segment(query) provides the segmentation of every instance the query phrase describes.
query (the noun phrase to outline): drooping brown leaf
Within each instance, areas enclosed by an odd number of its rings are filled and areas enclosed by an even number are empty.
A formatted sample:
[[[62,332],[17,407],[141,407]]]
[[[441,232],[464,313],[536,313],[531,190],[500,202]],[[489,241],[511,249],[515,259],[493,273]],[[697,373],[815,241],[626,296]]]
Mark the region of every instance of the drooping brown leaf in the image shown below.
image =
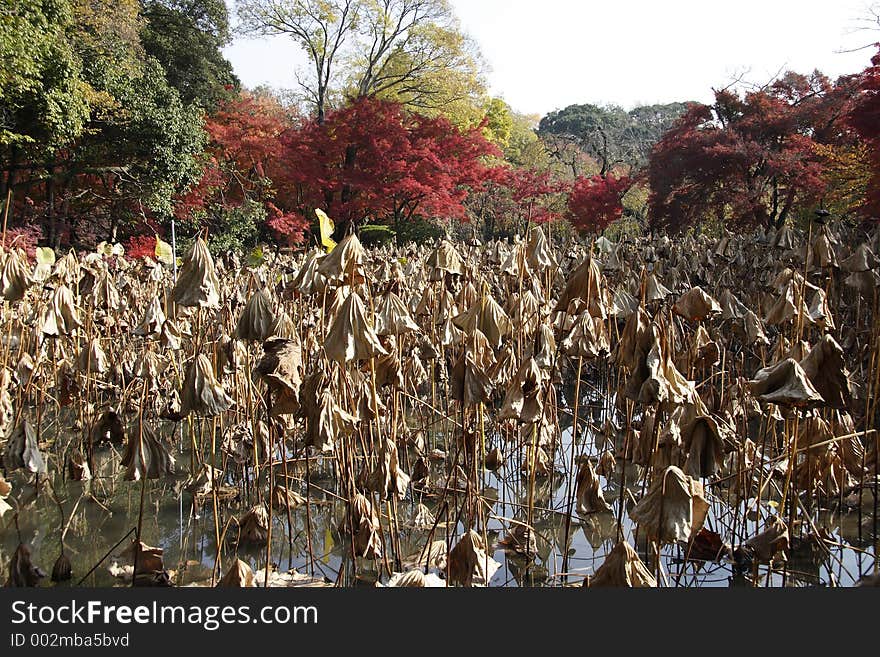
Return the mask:
[[[45,460],[39,448],[35,429],[28,420],[23,419],[8,438],[4,452],[4,467],[9,470],[15,470],[22,468],[34,473],[44,474],[48,471]]]
[[[258,289],[250,298],[244,308],[236,326],[236,337],[242,340],[254,342],[261,342],[268,339],[272,334],[276,319],[271,307],[271,301],[266,289]]]
[[[686,542],[700,530],[707,515],[709,506],[704,496],[702,484],[693,479],[676,466],[669,466],[663,472],[656,475],[645,495],[629,513],[633,521],[637,523],[650,539],[665,543]]]
[[[324,348],[328,358],[342,364],[355,360],[365,360],[387,353],[367,317],[363,301],[357,293],[352,292],[342,305],[327,334],[324,344]]]
[[[301,373],[302,367],[302,350],[298,342],[290,339],[280,338],[272,338],[263,344],[263,356],[254,368],[254,377],[265,382],[274,394],[270,415],[274,416],[297,412],[300,406],[299,397],[300,387],[302,383]]]
[[[38,585],[40,580],[45,577],[45,573],[38,567],[32,563],[32,555],[30,546],[20,542],[9,563],[9,573],[8,578],[5,584],[6,587],[34,587]]]
[[[216,587],[241,588],[250,587],[254,586],[254,573],[250,566],[245,562],[237,558],[224,575],[218,582]]]
[[[207,308],[219,308],[220,298],[219,291],[220,287],[213,260],[206,243],[198,236],[184,258],[171,294],[174,302],[180,306]]]
[[[222,386],[216,379],[213,367],[207,357],[199,353],[188,365],[181,393],[181,416],[185,417],[191,413],[195,413],[202,416],[211,417],[219,414],[229,409],[234,403],[233,399],[227,395]]]
[[[748,382],[752,392],[760,401],[790,406],[803,407],[815,406],[824,402],[822,397],[812,384],[801,366],[793,358],[787,358],[775,365],[763,368],[756,373],[754,379]]]
[[[146,421],[140,420],[137,426],[130,436],[120,464],[127,469],[123,478],[127,481],[139,481],[143,478],[150,479],[157,479],[174,474],[174,458]]]
[[[606,557],[604,561],[591,578],[585,582],[590,588],[611,587],[630,587],[635,588],[656,587],[658,583],[633,548],[626,541],[619,541]]]
[[[454,548],[450,551],[446,570],[449,583],[466,587],[475,586],[487,586],[492,577],[501,565],[488,554],[484,540],[477,532],[470,530],[463,535]]]

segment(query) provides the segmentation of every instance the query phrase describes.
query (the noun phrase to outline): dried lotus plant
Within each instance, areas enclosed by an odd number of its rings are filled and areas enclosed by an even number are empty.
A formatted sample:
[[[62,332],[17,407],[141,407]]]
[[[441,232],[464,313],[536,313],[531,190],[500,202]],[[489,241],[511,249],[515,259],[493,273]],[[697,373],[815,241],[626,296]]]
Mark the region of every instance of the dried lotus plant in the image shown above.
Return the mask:
[[[350,535],[353,545],[355,554],[369,559],[378,559],[382,557],[383,547],[379,517],[368,497],[360,493],[356,493],[347,506],[346,516],[339,528],[342,533]]]
[[[234,563],[230,566],[226,573],[217,583],[217,587],[234,588],[245,588],[255,586],[254,572],[248,564],[240,559],[235,559]]]
[[[184,418],[191,413],[209,417],[217,415],[227,410],[233,405],[234,401],[225,391],[215,376],[213,367],[207,356],[198,353],[188,364],[181,394],[181,414]]]
[[[608,554],[605,560],[592,577],[585,581],[585,584],[592,588],[608,587],[651,588],[658,586],[656,580],[631,546],[626,541],[619,541]]]
[[[700,530],[710,507],[704,496],[703,486],[674,465],[669,467],[658,473],[644,496],[630,512],[630,516],[646,534],[650,539],[663,543],[686,542]]]
[[[583,515],[593,513],[610,511],[611,507],[605,500],[598,476],[589,459],[584,459],[579,466],[576,481],[575,495],[577,502],[577,513]]]
[[[450,584],[468,587],[473,586],[487,586],[492,577],[501,565],[488,554],[483,537],[473,530],[468,530],[449,553],[446,570]]]
[[[149,425],[142,418],[135,429],[129,436],[125,451],[121,460],[121,465],[126,469],[124,477],[125,481],[139,481],[143,479],[157,479],[174,474],[175,460],[168,448]]]
[[[276,317],[272,310],[271,300],[265,289],[260,289],[253,293],[244,308],[237,323],[235,336],[242,340],[254,342],[262,342],[271,336],[276,322]]]
[[[29,545],[20,543],[16,549],[9,563],[8,568],[9,574],[4,586],[9,587],[36,587],[45,576],[44,572],[32,562],[32,552]]]
[[[253,373],[255,378],[265,382],[274,395],[270,415],[274,416],[291,413],[296,413],[300,408],[299,393],[302,382],[302,349],[296,341],[284,338],[273,338],[263,343],[263,356],[256,365]]]
[[[220,283],[215,270],[214,262],[207,245],[201,237],[197,237],[188,252],[184,257],[174,286],[171,295],[175,303],[181,306],[205,308],[217,308],[220,303]]]
[[[352,292],[342,305],[327,334],[324,344],[324,349],[328,358],[342,364],[355,360],[363,360],[387,353],[366,315],[365,307],[362,299],[357,293]]]
[[[11,471],[23,468],[33,473],[47,473],[47,467],[44,456],[40,450],[35,429],[29,421],[23,420],[7,439],[3,455],[3,464],[6,469]]]

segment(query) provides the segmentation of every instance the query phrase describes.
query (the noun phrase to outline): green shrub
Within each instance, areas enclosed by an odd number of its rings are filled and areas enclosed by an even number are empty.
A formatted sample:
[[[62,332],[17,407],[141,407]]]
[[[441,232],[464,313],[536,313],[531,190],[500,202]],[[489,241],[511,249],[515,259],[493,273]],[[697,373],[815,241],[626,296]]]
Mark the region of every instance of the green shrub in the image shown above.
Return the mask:
[[[391,243],[397,233],[388,226],[379,224],[370,224],[361,227],[358,232],[358,239],[366,246],[380,246]]]

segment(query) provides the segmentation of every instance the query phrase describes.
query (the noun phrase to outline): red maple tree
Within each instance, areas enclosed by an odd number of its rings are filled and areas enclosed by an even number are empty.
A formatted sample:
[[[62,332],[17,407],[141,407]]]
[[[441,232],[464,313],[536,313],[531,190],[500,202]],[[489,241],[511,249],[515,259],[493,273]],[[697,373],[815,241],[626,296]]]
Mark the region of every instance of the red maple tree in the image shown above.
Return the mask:
[[[406,112],[400,104],[370,98],[362,98],[327,115],[323,123],[312,121],[295,130],[289,130],[282,136],[283,154],[272,167],[270,175],[278,186],[278,199],[288,207],[298,206],[303,213],[320,206],[335,220],[343,232],[349,224],[362,224],[368,221],[397,224],[417,216],[437,218],[465,217],[464,201],[469,190],[477,188],[490,177],[491,168],[485,157],[501,154],[482,134],[480,126],[462,132],[443,117],[430,118]]]
[[[610,172],[605,175],[582,176],[576,179],[572,185],[567,206],[567,213],[570,223],[576,228],[583,231],[600,231],[622,216],[623,211],[622,198],[635,182],[632,177],[625,175],[617,175]]]
[[[845,77],[834,83],[817,72],[809,76],[788,73],[767,87],[741,95],[728,90],[716,91],[714,105],[692,104],[688,110],[653,148],[646,174],[651,190],[649,206],[652,223],[676,230],[710,217],[736,225],[781,226],[794,211],[806,208],[820,200],[826,188],[825,165],[815,145],[847,139],[844,117],[853,86]]]
[[[871,175],[868,186],[864,209],[867,214],[875,217],[880,216],[880,44],[878,44],[878,53],[872,57],[871,64],[857,77],[858,93],[849,115],[849,121],[867,146],[871,167]]]

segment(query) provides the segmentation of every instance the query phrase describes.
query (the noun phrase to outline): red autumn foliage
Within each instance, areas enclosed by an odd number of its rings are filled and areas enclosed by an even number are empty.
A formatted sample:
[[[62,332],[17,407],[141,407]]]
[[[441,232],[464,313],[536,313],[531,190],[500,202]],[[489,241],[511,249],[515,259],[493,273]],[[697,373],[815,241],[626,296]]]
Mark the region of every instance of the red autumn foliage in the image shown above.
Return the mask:
[[[123,245],[125,252],[125,256],[130,259],[135,259],[147,257],[155,259],[156,236],[152,235],[136,235],[129,238]]]
[[[633,179],[625,175],[618,176],[610,172],[604,176],[599,175],[579,177],[574,182],[569,196],[567,210],[570,223],[576,228],[583,231],[601,231],[614,221],[620,218],[623,211],[622,198],[634,183]]]
[[[23,250],[30,259],[34,259],[36,252],[36,248],[43,235],[42,229],[37,224],[28,224],[24,226],[9,228],[6,233],[4,246],[8,249],[17,248]]]
[[[407,113],[400,104],[368,98],[362,98],[327,115],[324,122],[310,121],[301,128],[287,131],[282,138],[284,153],[269,173],[278,186],[279,207],[297,207],[305,213],[319,206],[338,222],[349,223],[405,221],[417,215],[444,218],[465,216],[464,202],[469,190],[480,187],[492,171],[484,162],[484,156],[501,154],[483,135],[479,127],[461,132],[443,117],[430,118]]]
[[[278,161],[284,154],[282,135],[294,128],[297,118],[270,97],[243,92],[238,96],[222,104],[216,113],[206,119],[205,128],[210,140],[204,169],[200,181],[178,199],[175,210],[176,217],[181,220],[198,220],[209,225],[221,221],[225,211],[240,206],[249,201],[261,204],[266,214],[265,228],[275,240],[289,244],[300,241],[309,223],[290,208],[280,207],[269,171],[277,169]]]
[[[850,138],[842,120],[852,93],[852,82],[846,77],[833,83],[817,72],[809,76],[788,73],[768,87],[740,95],[727,90],[717,91],[713,106],[693,104],[655,146],[650,157],[647,174],[651,190],[649,205],[652,224],[676,230],[692,225],[707,218],[715,218],[739,226],[760,225],[779,227],[793,211],[818,203],[826,189],[825,164],[816,153],[816,144],[838,143]]]
[[[871,165],[871,174],[864,209],[866,213],[875,217],[880,216],[880,44],[878,44],[878,53],[872,57],[871,64],[857,77],[858,93],[849,116],[849,121],[867,146]]]

